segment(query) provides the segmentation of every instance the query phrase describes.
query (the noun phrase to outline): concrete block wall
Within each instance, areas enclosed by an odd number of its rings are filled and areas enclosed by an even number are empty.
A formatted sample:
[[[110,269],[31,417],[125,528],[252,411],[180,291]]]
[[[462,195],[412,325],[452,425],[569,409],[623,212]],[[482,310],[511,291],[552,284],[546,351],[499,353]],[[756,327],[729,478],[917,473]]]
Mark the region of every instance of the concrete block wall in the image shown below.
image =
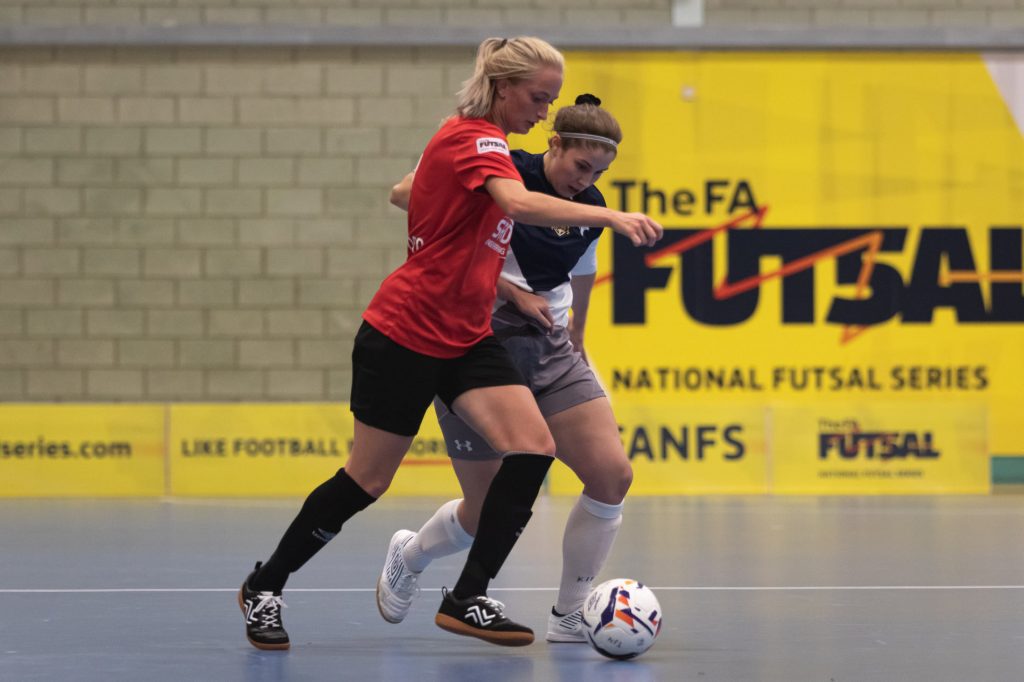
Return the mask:
[[[923,27],[1024,27],[1024,3],[1020,0],[705,0],[706,24],[710,26],[743,26],[838,27],[918,28]]]
[[[0,398],[7,400],[318,400],[347,398],[351,341],[361,311],[381,279],[404,258],[404,214],[387,205],[387,189],[411,168],[431,132],[451,107],[451,94],[468,74],[474,50],[340,49],[307,50],[65,49],[6,50],[0,72]]]
[[[663,26],[670,22],[673,0],[8,0],[0,9],[0,25],[64,26],[69,25],[253,25],[299,24],[330,26],[500,27],[505,26]],[[1003,27],[1024,25],[1024,0],[703,0],[705,21],[707,26],[892,27]]]
[[[453,109],[453,94],[471,70],[473,48],[339,47],[279,48],[80,48],[0,48],[0,401],[340,400],[349,397],[351,341],[363,308],[384,276],[405,259],[404,214],[386,205],[387,191],[413,164],[438,122]],[[487,25],[498,35],[507,25],[570,26],[668,23],[670,0],[115,0],[94,3],[65,0],[25,0],[0,7],[0,24],[46,25],[239,23],[244,24]],[[707,25],[1006,25],[1020,22],[1024,0],[706,0]]]
[[[91,25],[300,24],[346,26],[434,26],[575,25],[665,24],[670,14],[671,0],[106,0],[13,0],[0,9],[0,24],[60,25],[81,24]]]

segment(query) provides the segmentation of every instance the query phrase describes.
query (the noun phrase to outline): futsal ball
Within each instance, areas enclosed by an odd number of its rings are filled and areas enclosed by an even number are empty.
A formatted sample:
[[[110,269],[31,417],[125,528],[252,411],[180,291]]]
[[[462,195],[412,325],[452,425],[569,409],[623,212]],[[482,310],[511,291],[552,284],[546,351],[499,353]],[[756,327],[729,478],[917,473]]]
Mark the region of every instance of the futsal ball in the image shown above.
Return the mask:
[[[585,602],[582,611],[582,627],[588,642],[600,653],[609,658],[623,660],[633,658],[643,653],[652,646],[661,628],[662,616],[660,605],[652,590],[636,580],[619,578],[601,583],[592,590]]]

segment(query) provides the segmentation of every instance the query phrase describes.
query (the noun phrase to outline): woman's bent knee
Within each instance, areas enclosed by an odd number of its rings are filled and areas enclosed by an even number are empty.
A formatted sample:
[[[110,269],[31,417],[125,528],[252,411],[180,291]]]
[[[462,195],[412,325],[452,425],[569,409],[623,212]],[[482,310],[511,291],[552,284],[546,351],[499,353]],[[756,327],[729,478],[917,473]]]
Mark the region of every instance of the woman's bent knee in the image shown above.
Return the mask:
[[[630,488],[633,480],[633,473],[631,465],[627,460],[624,467],[623,467],[617,480],[618,486],[617,490],[621,498],[624,499]]]
[[[389,488],[392,481],[393,477],[379,474],[375,472],[364,472],[357,469],[345,468],[350,478],[362,489],[369,495],[375,498],[381,497]]]
[[[518,434],[498,439],[490,445],[497,452],[505,454],[512,453],[526,453],[544,455],[554,458],[556,449],[554,440],[549,432],[545,431],[543,435],[539,434],[532,434],[528,436]]]
[[[632,483],[633,477],[632,469],[628,460],[623,459],[602,467],[593,480],[585,481],[585,493],[590,497],[600,502],[608,504],[618,504],[623,501]]]
[[[554,458],[556,451],[555,441],[549,436],[545,439],[531,439],[530,441],[516,442],[509,448],[503,451],[508,452],[516,452],[543,455]]]

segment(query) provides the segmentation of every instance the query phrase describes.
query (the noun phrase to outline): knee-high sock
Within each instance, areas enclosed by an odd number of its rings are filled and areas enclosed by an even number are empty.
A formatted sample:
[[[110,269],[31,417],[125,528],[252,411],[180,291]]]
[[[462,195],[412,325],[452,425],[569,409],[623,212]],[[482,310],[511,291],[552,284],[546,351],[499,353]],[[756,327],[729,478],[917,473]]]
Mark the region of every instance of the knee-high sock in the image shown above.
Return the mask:
[[[432,560],[453,554],[468,548],[472,545],[474,537],[466,532],[459,521],[457,511],[462,499],[454,499],[441,506],[429,520],[421,527],[416,536],[403,547],[403,557],[407,567],[414,572],[422,572]]]
[[[319,486],[308,496],[298,514],[284,534],[275,552],[251,581],[250,587],[257,590],[278,592],[282,590],[290,574],[300,568],[340,531],[343,523],[376,500],[362,489],[342,468],[332,477]]]
[[[563,538],[563,571],[555,609],[559,614],[566,615],[580,608],[594,584],[595,579],[606,561],[622,521],[623,503],[613,505],[599,502],[582,493],[568,516]]]
[[[531,453],[509,453],[504,459],[489,488],[483,504],[477,534],[469,553],[464,569],[452,592],[457,600],[476,595],[485,595],[490,580],[496,576],[532,514],[531,510],[552,461],[552,457]]]

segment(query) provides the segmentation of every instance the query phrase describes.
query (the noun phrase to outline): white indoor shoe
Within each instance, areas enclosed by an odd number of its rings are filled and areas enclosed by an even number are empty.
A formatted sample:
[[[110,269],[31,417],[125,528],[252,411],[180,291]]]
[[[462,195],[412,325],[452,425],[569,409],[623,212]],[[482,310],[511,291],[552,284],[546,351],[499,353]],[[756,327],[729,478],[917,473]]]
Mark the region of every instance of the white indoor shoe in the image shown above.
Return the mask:
[[[376,594],[377,605],[381,615],[388,622],[397,624],[403,621],[419,591],[418,583],[419,573],[409,570],[405,563],[402,552],[404,546],[417,535],[411,530],[399,530],[391,537],[384,566],[377,585]]]

